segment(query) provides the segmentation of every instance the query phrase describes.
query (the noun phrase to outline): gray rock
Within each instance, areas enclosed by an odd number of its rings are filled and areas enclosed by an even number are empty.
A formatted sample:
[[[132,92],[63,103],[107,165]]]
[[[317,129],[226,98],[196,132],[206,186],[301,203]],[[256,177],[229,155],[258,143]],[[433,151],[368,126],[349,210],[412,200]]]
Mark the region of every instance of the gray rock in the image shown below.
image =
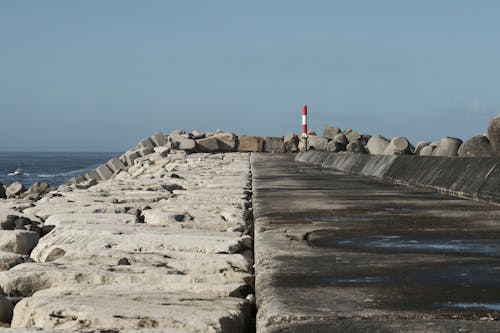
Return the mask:
[[[174,142],[177,142],[183,139],[189,139],[191,138],[190,134],[187,133],[183,130],[175,130],[169,134],[169,138]]]
[[[85,174],[84,177],[86,180],[95,179],[97,181],[103,180],[102,179],[99,175],[95,170],[92,170]]]
[[[190,134],[192,134],[192,138],[196,140],[202,139],[206,137],[205,133],[201,133],[197,131],[194,131]]]
[[[496,115],[489,123],[487,133],[488,131],[488,139],[489,139],[492,151],[495,156],[500,157],[500,115]]]
[[[349,142],[352,142],[360,139],[361,137],[361,136],[357,131],[350,128],[349,128],[345,130],[344,129],[343,133],[347,138]]]
[[[346,146],[349,142],[347,138],[343,133],[338,133],[340,134],[336,134],[333,138],[333,142],[334,141],[343,145]]]
[[[29,218],[22,217],[18,217],[15,221],[15,229],[22,230],[27,230],[26,226],[29,225],[31,225],[31,220],[27,219]]]
[[[126,163],[128,166],[133,166],[135,160],[141,157],[140,153],[136,150],[132,150],[125,153],[125,157]],[[99,180],[98,178],[97,180]]]
[[[260,137],[252,136],[247,136],[241,135],[243,136],[238,136],[238,151],[247,152],[263,152],[264,150],[264,139]]]
[[[416,155],[420,155],[421,150],[425,147],[431,144],[431,142],[429,141],[419,141],[415,146],[414,154]]]
[[[156,146],[165,146],[168,142],[166,136],[162,133],[161,132],[154,135],[149,138],[154,144]]]
[[[7,198],[13,198],[25,192],[27,190],[26,189],[23,184],[17,181],[9,185],[6,190],[6,194]]]
[[[366,134],[361,134],[359,140],[360,141],[362,142],[363,146],[365,146],[366,149],[366,147],[368,142],[371,138],[373,136]]]
[[[328,143],[328,139],[318,136],[313,135],[309,136],[307,140],[308,150],[312,150],[325,151],[327,150]]]
[[[368,153],[361,141],[356,140],[351,142],[347,145],[346,150],[349,153],[366,154]]]
[[[205,138],[196,140],[196,150],[200,152],[217,152],[220,150],[219,147],[219,143],[218,139],[212,136],[212,137]]]
[[[491,148],[490,141],[484,136],[479,135],[470,138],[463,143],[460,147],[458,151],[458,156],[463,157],[492,157],[493,153]]]
[[[113,175],[113,172],[107,165],[103,164],[104,165],[100,165],[96,170],[97,174],[98,173],[102,180],[106,180],[110,179]]]
[[[403,137],[393,137],[385,149],[383,154],[386,155],[403,155],[410,154],[411,152],[411,145],[407,139]]]
[[[375,135],[370,138],[367,143],[366,146],[367,151],[371,154],[373,154],[382,155],[384,152],[390,141],[384,137],[380,135]]]
[[[286,152],[285,147],[285,143],[282,137],[267,137],[263,140],[265,141],[264,146],[264,150],[265,152],[276,153],[284,153]]]
[[[295,143],[293,144],[298,145],[299,141],[300,141],[299,137],[295,134],[294,133],[290,133],[290,134],[285,135],[283,139],[285,143]]]
[[[322,136],[329,139],[333,139],[337,134],[342,133],[340,129],[335,127],[329,126],[331,125],[326,125],[323,130],[323,134]]]
[[[139,153],[141,157],[147,156],[148,155],[154,153],[154,149],[153,148],[145,147],[146,148],[142,148],[138,149],[138,153]]]
[[[433,156],[437,156],[450,157],[458,156],[458,152],[460,145],[463,143],[461,139],[456,138],[455,138],[448,137],[441,139],[438,146],[437,147],[433,152]]]
[[[18,218],[18,216],[14,215],[7,215],[4,221],[0,222],[0,226],[2,230],[14,230],[16,226],[15,222]]]
[[[93,186],[97,185],[97,180],[92,178],[88,180],[86,180],[84,181],[76,184],[75,187],[78,189],[87,189]]]
[[[331,152],[336,152],[345,151],[347,145],[336,141],[335,140],[333,140],[329,142],[328,141],[327,150]]]
[[[138,143],[138,148],[149,148],[153,149],[155,145],[149,138],[146,138],[142,140]]]
[[[119,159],[115,157],[109,161],[105,164],[114,172],[116,172],[122,170],[126,168],[125,164]]]
[[[5,199],[7,198],[5,189],[4,184],[0,182],[0,199]]]
[[[213,135],[219,140],[219,147],[221,151],[226,152],[236,151],[237,143],[237,138],[235,134],[228,132],[220,132]]]
[[[0,323],[9,324],[11,323],[13,314],[14,307],[12,303],[4,296],[0,295]]]

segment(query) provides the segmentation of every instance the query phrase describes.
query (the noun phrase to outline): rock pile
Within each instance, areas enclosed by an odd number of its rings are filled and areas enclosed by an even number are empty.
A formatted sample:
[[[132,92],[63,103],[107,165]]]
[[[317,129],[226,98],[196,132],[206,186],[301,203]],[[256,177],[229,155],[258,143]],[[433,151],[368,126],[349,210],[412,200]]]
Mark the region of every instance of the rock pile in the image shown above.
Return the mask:
[[[150,332],[244,332],[249,329],[254,305],[253,284],[253,230],[251,208],[251,179],[248,153],[187,154],[180,146],[197,150],[198,140],[179,132],[179,137],[169,140],[164,136],[144,140],[133,150],[141,156],[134,156],[132,165],[128,164],[133,151],[109,162],[95,171],[101,178],[113,178],[104,182],[91,178],[76,184],[67,184],[49,192],[37,201],[17,197],[0,201],[0,305],[0,322],[12,327],[8,332],[28,332],[37,328],[47,332],[145,331]],[[232,136],[226,134],[214,136],[226,150],[236,150]]]
[[[361,134],[355,130],[348,128],[343,131],[339,128],[328,125],[324,127],[323,136],[318,136],[312,132],[309,136],[307,142],[308,149],[313,150],[320,150],[341,153],[345,152],[350,153],[366,154],[389,155],[411,155],[434,156],[453,157],[457,156],[462,157],[489,157],[500,156],[500,116],[497,116],[490,121],[486,134],[472,137],[464,142],[458,138],[446,137],[434,142],[426,141],[420,141],[414,146],[410,143],[408,139],[403,137],[396,137],[389,139],[379,135],[373,135]],[[301,150],[306,149],[301,141],[297,146]]]

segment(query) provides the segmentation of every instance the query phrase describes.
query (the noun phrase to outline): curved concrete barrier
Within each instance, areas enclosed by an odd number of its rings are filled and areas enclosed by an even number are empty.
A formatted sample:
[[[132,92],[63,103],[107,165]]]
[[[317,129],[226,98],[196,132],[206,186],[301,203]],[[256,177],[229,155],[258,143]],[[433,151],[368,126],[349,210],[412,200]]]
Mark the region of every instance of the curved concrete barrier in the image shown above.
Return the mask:
[[[328,152],[308,151],[297,154],[296,161],[320,165],[325,168],[336,169],[351,174],[359,174],[378,178],[402,184],[428,187],[456,196],[500,204],[500,158],[471,158],[449,157],[394,155],[339,154]]]

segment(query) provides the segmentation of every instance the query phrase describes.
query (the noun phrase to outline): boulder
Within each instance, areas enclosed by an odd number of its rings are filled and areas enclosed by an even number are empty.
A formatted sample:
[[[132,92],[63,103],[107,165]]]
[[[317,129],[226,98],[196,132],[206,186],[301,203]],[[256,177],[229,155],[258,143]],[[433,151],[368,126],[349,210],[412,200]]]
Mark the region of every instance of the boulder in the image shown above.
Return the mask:
[[[346,151],[350,153],[365,154],[367,154],[368,153],[361,141],[357,140],[349,143],[346,148]]]
[[[190,151],[195,149],[196,145],[196,141],[192,139],[181,139],[177,141],[176,148],[182,150]]]
[[[149,148],[153,149],[155,145],[149,138],[145,138],[138,143],[137,147],[140,148]]]
[[[437,146],[430,144],[423,147],[419,150],[418,155],[423,156],[432,156],[434,151],[437,147]]]
[[[191,134],[193,139],[197,140],[202,139],[206,137],[206,135],[207,134],[196,131],[193,131]]]
[[[154,144],[156,146],[163,146],[167,144],[168,142],[166,136],[162,133],[161,132],[154,135],[149,138]]]
[[[286,152],[285,148],[285,144],[283,138],[281,137],[267,137],[263,140],[265,141],[264,146],[264,150],[265,152],[274,153],[284,153]]]
[[[95,170],[92,170],[85,174],[84,177],[86,180],[95,179],[97,181],[103,180],[102,179],[99,175]]]
[[[361,134],[359,139],[365,147],[366,148],[368,142],[372,136],[368,134]]]
[[[298,151],[299,139],[297,135],[293,133],[291,133],[286,135],[285,135],[283,139],[284,140],[285,148],[286,152],[296,152]]]
[[[26,189],[23,184],[17,181],[9,185],[6,190],[6,194],[7,198],[13,198],[21,194],[26,191]]]
[[[334,152],[346,151],[346,144],[343,144],[335,141],[335,140],[331,140],[333,141],[328,142],[327,149],[327,151]]]
[[[489,123],[487,133],[488,131],[488,138],[490,142],[492,152],[495,156],[500,157],[500,115],[498,115],[492,119]]]
[[[113,172],[107,165],[103,164],[104,165],[100,165],[97,169],[96,167],[96,172],[98,173],[102,180],[106,180],[110,179],[113,175]]]
[[[366,146],[367,151],[371,154],[373,154],[382,155],[384,152],[390,141],[384,137],[380,135],[375,135],[370,138],[367,143]]]
[[[4,251],[17,253],[27,255],[34,249],[38,242],[39,238],[38,233],[31,231],[17,229],[15,230],[3,230],[0,234],[0,249]]]
[[[463,157],[492,157],[493,153],[491,148],[490,141],[484,136],[479,135],[470,138],[463,143],[458,150],[458,156]]]
[[[213,135],[219,140],[219,147],[221,151],[226,152],[236,151],[237,143],[237,138],[235,134],[228,132],[220,132]]]
[[[196,150],[200,152],[209,152],[214,153],[212,152],[217,152],[220,150],[219,145],[219,140],[215,137],[211,136],[213,137],[209,137],[196,140]]]
[[[177,142],[183,139],[190,139],[191,137],[191,135],[187,133],[183,130],[173,130],[169,135],[170,140],[174,141],[172,142]]]
[[[134,150],[133,150],[125,153],[125,157],[126,163],[128,166],[133,166],[135,160],[141,157],[141,156],[138,151]],[[97,180],[99,180],[98,178]]]
[[[192,139],[192,138],[191,134],[185,132],[185,131],[180,130],[176,130],[171,133],[170,134],[169,136],[173,143],[171,148],[189,151],[194,150],[196,146],[196,141]]]
[[[391,139],[389,143],[384,150],[383,154],[386,155],[403,155],[410,154],[411,152],[411,145],[407,139],[403,137],[395,137]]]
[[[16,215],[7,215],[5,218],[5,220],[0,222],[0,228],[3,230],[14,230],[16,226],[15,222],[18,218],[18,216]]]
[[[97,180],[92,178],[88,180],[85,180],[74,185],[78,189],[87,189],[93,186],[97,185]]]
[[[0,182],[0,199],[6,199],[7,197],[5,188],[3,183]]]
[[[349,128],[345,130],[344,129],[343,133],[347,138],[349,142],[352,142],[360,139],[361,137],[361,136],[357,131],[350,128]]]
[[[42,181],[37,181],[39,182],[35,182],[28,190],[28,193],[31,194],[36,194],[41,193],[39,194],[47,193],[51,190],[51,186],[47,183]]]
[[[416,155],[420,155],[420,151],[425,147],[431,144],[431,142],[429,141],[420,141],[416,143],[414,153]]]
[[[122,170],[126,168],[125,164],[119,159],[115,157],[109,161],[105,164],[114,172],[118,172],[116,171]]]
[[[152,148],[147,147],[143,148],[139,148],[138,151],[139,155],[142,157],[146,156],[153,153],[154,151],[154,149]]]
[[[308,151],[309,150],[313,150],[326,151],[327,149],[328,144],[328,140],[325,138],[318,136],[312,135],[307,138]]]
[[[346,146],[349,142],[345,135],[341,133],[339,133],[333,137],[333,141],[334,141],[343,145]]]
[[[447,137],[442,139],[441,139],[438,146],[437,147],[433,152],[433,156],[437,156],[450,157],[458,156],[458,152],[459,148],[463,142],[460,139],[456,138]]]
[[[264,151],[264,139],[260,137],[252,136],[239,136],[238,139],[238,151],[247,152],[260,152]]]
[[[342,133],[340,129],[338,128],[327,125],[326,125],[323,130],[323,137],[330,139],[333,139],[337,134]]]

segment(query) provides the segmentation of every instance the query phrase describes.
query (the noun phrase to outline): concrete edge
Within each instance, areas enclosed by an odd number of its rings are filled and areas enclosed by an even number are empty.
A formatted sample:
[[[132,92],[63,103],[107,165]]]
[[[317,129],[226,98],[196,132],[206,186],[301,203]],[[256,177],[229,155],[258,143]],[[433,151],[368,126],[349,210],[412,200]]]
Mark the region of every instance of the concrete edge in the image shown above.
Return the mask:
[[[296,157],[296,161],[322,166],[323,168],[334,169],[350,174],[358,174],[389,181],[397,184],[419,186],[434,189],[453,196],[491,203],[500,204],[500,158],[493,157],[475,158],[397,155],[340,154],[320,151],[299,152]]]

